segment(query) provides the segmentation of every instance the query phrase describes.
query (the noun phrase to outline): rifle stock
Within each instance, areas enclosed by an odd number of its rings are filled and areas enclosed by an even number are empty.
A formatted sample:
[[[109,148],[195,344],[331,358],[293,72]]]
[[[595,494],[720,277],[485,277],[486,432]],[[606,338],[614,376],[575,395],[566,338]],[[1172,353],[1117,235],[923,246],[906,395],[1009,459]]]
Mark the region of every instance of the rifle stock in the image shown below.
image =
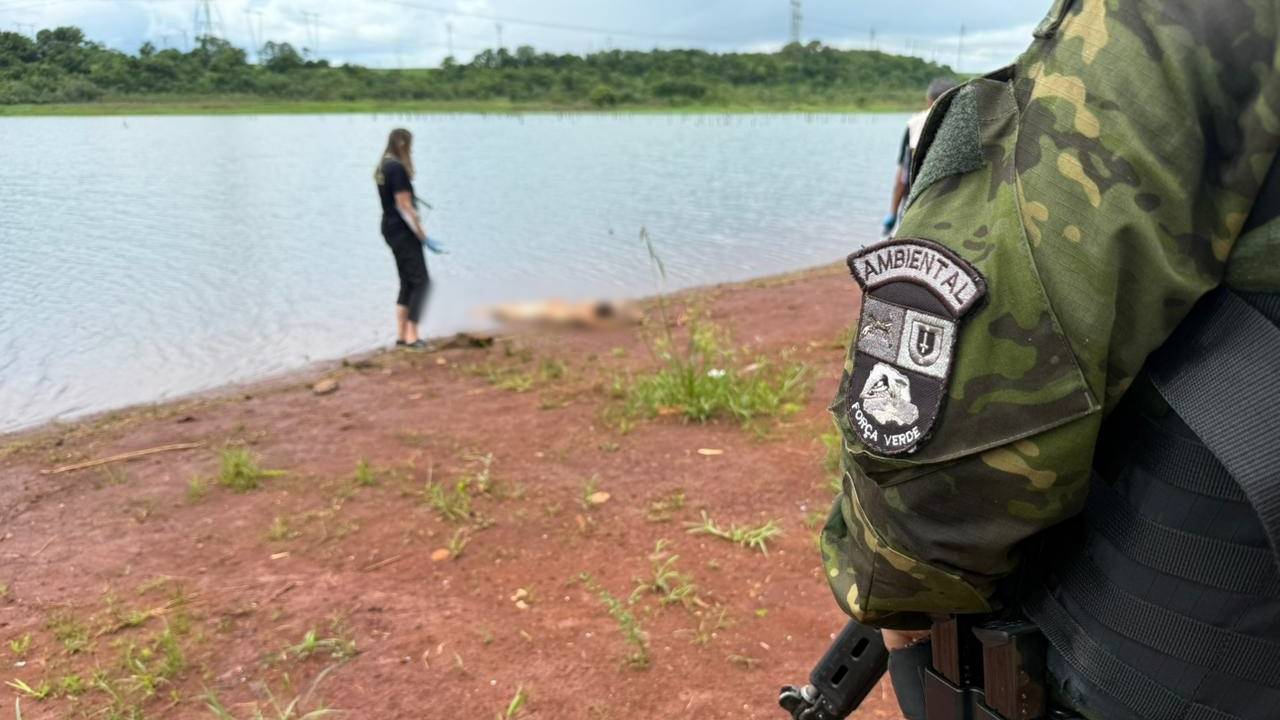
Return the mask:
[[[790,713],[794,720],[842,720],[852,714],[885,674],[888,662],[888,654],[879,630],[851,620],[845,627],[812,671],[809,685],[802,688],[787,686],[782,689],[779,700],[780,705]]]

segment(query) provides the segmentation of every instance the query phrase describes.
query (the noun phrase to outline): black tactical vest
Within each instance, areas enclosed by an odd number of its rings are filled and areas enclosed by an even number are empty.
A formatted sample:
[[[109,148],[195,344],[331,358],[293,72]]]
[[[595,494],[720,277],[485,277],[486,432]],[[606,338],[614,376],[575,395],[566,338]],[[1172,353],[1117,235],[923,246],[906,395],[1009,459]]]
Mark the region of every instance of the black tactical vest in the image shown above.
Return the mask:
[[[1280,295],[1245,295],[1221,289],[1207,296],[1149,363],[1146,375],[1107,421],[1095,458],[1095,477],[1082,522],[1056,536],[1052,570],[1023,605],[1051,642],[1049,666],[1062,702],[1094,720],[1280,720],[1280,514]]]

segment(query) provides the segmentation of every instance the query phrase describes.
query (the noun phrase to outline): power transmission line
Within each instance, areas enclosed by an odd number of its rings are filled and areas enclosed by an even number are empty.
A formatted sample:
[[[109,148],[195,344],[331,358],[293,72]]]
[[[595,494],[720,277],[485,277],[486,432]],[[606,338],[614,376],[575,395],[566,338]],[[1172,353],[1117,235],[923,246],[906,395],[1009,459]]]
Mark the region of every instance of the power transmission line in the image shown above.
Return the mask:
[[[250,44],[250,48],[254,55],[256,61],[261,61],[261,49],[263,44],[262,35],[262,12],[253,10],[249,8],[245,8],[244,12],[249,35]],[[257,20],[256,27],[254,21],[255,15]]]
[[[194,16],[193,33],[196,38],[204,36],[220,37],[226,33],[220,30],[221,26],[221,15],[220,10],[215,10],[210,0],[202,0],[196,4]]]
[[[319,52],[320,18],[320,14],[315,12],[305,11],[301,12],[305,26],[305,31],[307,39],[308,47],[312,54],[318,56]]]
[[[511,25],[519,25],[601,35],[617,35],[627,37],[679,41],[706,42],[706,37],[659,33],[647,33],[615,28],[608,28],[542,21],[502,16],[485,13],[470,12],[405,0],[379,0],[385,3],[430,12],[458,17],[481,19]]]

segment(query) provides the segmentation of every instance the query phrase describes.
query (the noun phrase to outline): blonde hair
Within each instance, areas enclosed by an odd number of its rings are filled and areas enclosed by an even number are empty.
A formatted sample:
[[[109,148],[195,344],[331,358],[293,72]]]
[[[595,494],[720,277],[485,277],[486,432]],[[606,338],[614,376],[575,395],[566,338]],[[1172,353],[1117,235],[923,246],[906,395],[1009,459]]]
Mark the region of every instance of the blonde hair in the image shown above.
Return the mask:
[[[378,185],[384,184],[383,165],[387,159],[395,159],[403,165],[410,178],[414,178],[415,170],[411,156],[412,134],[407,129],[397,128],[392,130],[389,136],[386,148],[375,169],[374,178]]]

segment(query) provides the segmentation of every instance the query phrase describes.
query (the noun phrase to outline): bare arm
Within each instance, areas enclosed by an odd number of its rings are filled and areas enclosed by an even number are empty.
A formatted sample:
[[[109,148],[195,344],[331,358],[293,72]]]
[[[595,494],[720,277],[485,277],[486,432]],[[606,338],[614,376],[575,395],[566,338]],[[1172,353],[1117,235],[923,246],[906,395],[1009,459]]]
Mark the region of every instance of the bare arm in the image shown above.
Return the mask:
[[[413,195],[408,191],[396,192],[394,197],[397,210],[401,217],[409,228],[416,234],[419,239],[425,241],[427,235],[413,202]]]
[[[905,172],[903,167],[900,166],[895,176],[891,207],[891,214],[896,215],[901,207],[906,195],[907,185],[905,181]]]

